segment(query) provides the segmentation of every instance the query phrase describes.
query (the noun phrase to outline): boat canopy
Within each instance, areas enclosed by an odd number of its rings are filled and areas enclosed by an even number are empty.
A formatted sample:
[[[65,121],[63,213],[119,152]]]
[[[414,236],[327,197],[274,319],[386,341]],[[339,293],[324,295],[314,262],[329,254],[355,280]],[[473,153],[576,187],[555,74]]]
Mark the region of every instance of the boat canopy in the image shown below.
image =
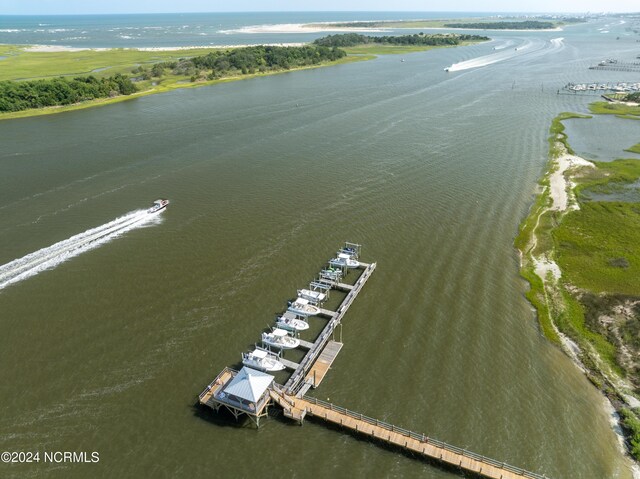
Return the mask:
[[[309,301],[306,299],[298,297],[294,303],[301,305],[305,305],[309,304]]]
[[[351,255],[344,253],[340,253],[339,255],[338,253],[338,258],[341,259],[351,259]]]
[[[268,352],[265,350],[259,349],[255,349],[251,354],[253,357],[261,359],[268,357]]]
[[[289,335],[287,331],[283,329],[277,328],[275,328],[272,332],[271,334],[274,336],[284,337]]]
[[[274,380],[274,376],[268,374],[248,367],[243,367],[240,371],[231,381],[223,391],[226,393],[248,401],[253,403],[257,403]]]

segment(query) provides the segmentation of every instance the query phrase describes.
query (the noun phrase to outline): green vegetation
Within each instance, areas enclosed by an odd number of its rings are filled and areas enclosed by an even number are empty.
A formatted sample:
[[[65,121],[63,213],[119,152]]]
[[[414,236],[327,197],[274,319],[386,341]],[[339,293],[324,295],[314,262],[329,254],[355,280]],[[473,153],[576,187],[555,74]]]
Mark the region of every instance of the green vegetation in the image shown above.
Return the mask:
[[[631,295],[640,295],[640,204],[611,201],[585,201],[580,203],[580,210],[568,212],[554,231],[558,262],[567,280],[576,287],[596,293],[613,293]],[[628,160],[613,162],[609,164],[596,163],[598,178],[592,181],[579,180],[581,188],[597,185],[601,186],[613,183],[630,183],[640,178],[640,161]],[[612,172],[605,176],[601,172]]]
[[[444,46],[462,45],[475,41],[476,36],[464,35],[421,35],[384,37],[385,44],[369,43],[349,48],[350,56],[337,45],[325,45],[317,43],[300,47],[284,47],[262,46],[227,49],[213,48],[163,51],[143,51],[123,49],[46,52],[32,51],[23,46],[0,45],[0,55],[5,57],[0,70],[0,120],[55,113],[76,109],[108,104],[155,93],[251,78],[256,76],[373,59],[377,53],[406,53]],[[125,78],[130,75],[135,88],[109,88],[108,94],[100,85],[111,84]],[[35,98],[30,98],[36,90]]]
[[[461,42],[478,41],[486,41],[490,40],[488,37],[475,35],[447,34],[426,34],[422,33],[418,34],[397,36],[368,36],[355,33],[340,34],[331,35],[315,40],[314,44],[327,47],[351,47],[374,44],[378,45],[407,46],[458,46]]]
[[[633,106],[622,103],[608,102],[596,102],[589,105],[590,111],[595,114],[613,114],[621,118],[630,119],[640,119],[640,106]]]
[[[202,71],[208,71],[206,78],[210,80],[236,74],[252,74],[258,71],[262,73],[320,64],[324,62],[334,62],[346,56],[346,52],[335,47],[330,47],[317,44],[307,46],[295,47],[261,46],[240,48],[222,51],[211,52],[206,55],[181,60],[177,62],[164,63],[153,66],[158,70],[159,74],[153,76],[161,76],[163,68],[171,68],[175,74],[194,74],[202,76]]]
[[[60,78],[49,80],[40,80],[20,82],[6,81],[0,82],[0,112],[15,112],[30,109],[72,104],[99,98],[110,98],[120,95],[130,95],[136,92],[137,88],[129,78],[120,74],[114,76],[100,79],[93,76],[75,78],[71,80]]]
[[[166,51],[144,51],[124,49],[92,50],[52,52],[43,52],[31,51],[23,46],[0,45],[0,56],[6,56],[0,69],[0,80],[21,80],[50,78],[62,76],[75,76],[92,74],[99,77],[113,75],[117,73],[126,74],[139,65],[152,65],[159,62],[176,61],[181,58],[205,55],[218,49],[197,49]]]
[[[549,146],[549,155],[550,159],[555,159],[565,152],[572,154],[576,154],[569,145],[567,136],[564,132],[565,128],[562,121],[569,119],[586,119],[591,118],[591,116],[567,112],[563,112],[553,119],[550,129],[550,137],[548,138]]]
[[[478,22],[450,23],[445,24],[444,26],[450,28],[481,29],[504,30],[502,29],[517,30],[526,30],[549,29],[557,27],[554,23],[528,20],[526,21],[502,21],[490,22],[486,21]]]
[[[536,18],[549,21],[545,22],[527,20],[526,22],[515,18],[510,19],[506,18],[499,20],[492,18],[481,19],[477,18],[440,19],[428,20],[424,19],[389,21],[365,21],[343,22],[330,23],[329,25],[333,27],[346,28],[405,28],[409,29],[424,28],[475,28],[468,25],[479,24],[483,24],[481,28],[486,29],[491,28],[483,25],[492,24],[510,23],[518,25],[514,28],[520,29],[525,28],[520,25],[527,22],[540,23],[546,23],[550,24],[552,28],[568,23],[575,23],[584,22],[585,20],[581,18],[572,17],[554,18],[541,16]],[[327,27],[327,24],[309,24],[308,27],[323,28]],[[460,27],[451,27],[452,24],[463,25]],[[511,28],[509,27],[499,26],[497,29]]]
[[[205,85],[248,78],[255,76],[369,59],[373,56],[347,58],[345,52],[338,49],[311,45],[300,47],[252,47],[232,49],[211,49],[163,52],[143,52],[131,50],[84,51],[76,52],[28,52],[22,47],[4,46],[0,51],[7,59],[3,60],[3,66],[10,66],[1,70],[2,78],[19,79],[19,74],[31,78],[42,78],[36,82],[27,81],[7,82],[6,88],[0,90],[0,102],[8,113],[0,113],[0,120],[34,115],[55,113],[68,110],[112,103],[143,95],[168,91],[173,89]],[[33,103],[41,106],[64,105],[53,108],[40,108],[21,110],[24,104],[16,101],[17,97],[10,92],[33,89],[35,85],[43,91],[64,90],[68,84],[87,83],[74,72],[90,67],[93,72],[88,83],[101,83],[114,78],[124,78],[124,73],[133,74],[134,83],[139,92],[131,95],[113,96],[114,92],[122,93],[112,88],[106,96],[83,94],[62,96],[62,102],[40,101]],[[74,76],[72,80],[60,80],[61,75]],[[127,63],[136,60],[144,60],[144,63]],[[66,99],[76,99],[79,103],[70,102]],[[113,62],[110,66],[102,62]],[[185,58],[186,53],[194,55]]]
[[[626,151],[640,154],[640,143],[638,143],[625,150]]]
[[[630,453],[640,460],[640,421],[636,411],[623,408],[626,394],[640,395],[640,202],[620,200],[639,197],[623,193],[633,191],[640,177],[640,160],[624,159],[607,162],[595,162],[593,167],[573,167],[565,172],[574,186],[569,200],[580,208],[559,211],[551,209],[550,179],[557,165],[556,159],[567,153],[572,153],[562,121],[569,118],[591,118],[585,115],[563,113],[554,119],[550,127],[549,148],[550,162],[547,173],[540,183],[541,190],[529,215],[523,222],[514,244],[522,253],[521,274],[531,285],[526,295],[537,311],[542,332],[553,342],[560,342],[556,330],[573,340],[581,348],[578,357],[592,383],[613,400],[622,417]],[[562,277],[556,278],[540,266],[554,261],[561,269]],[[616,112],[627,115],[634,110],[623,104]],[[591,195],[596,193],[605,196],[606,200],[592,201]],[[591,111],[598,112],[598,105],[591,105]]]
[[[628,440],[631,453],[636,460],[640,460],[640,419],[638,418],[638,414],[627,408],[622,408],[620,412],[622,419],[622,425],[628,432]]]

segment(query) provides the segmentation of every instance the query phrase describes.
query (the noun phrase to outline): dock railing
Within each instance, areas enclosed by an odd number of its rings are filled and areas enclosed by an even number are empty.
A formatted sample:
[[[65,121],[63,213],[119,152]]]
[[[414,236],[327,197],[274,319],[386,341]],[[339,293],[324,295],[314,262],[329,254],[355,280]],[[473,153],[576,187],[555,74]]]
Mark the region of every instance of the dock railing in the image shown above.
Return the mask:
[[[309,371],[320,354],[344,315],[360,291],[362,287],[376,267],[376,263],[369,264],[361,263],[364,270],[354,285],[354,289],[349,292],[319,337],[315,340],[313,348],[308,352],[285,385],[285,390],[291,394],[295,394],[303,384]]]
[[[327,409],[343,414],[352,418],[386,430],[406,436],[424,443],[429,444],[472,459],[494,466],[530,479],[548,479],[546,476],[531,472],[493,459],[449,444],[409,430],[381,421],[316,398],[304,396],[304,400]]]

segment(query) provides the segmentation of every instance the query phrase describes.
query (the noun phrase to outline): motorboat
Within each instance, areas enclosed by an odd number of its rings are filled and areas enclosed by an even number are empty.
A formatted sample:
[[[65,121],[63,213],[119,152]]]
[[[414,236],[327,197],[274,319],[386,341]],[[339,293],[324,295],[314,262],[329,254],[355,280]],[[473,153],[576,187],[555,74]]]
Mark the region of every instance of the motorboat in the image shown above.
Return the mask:
[[[257,348],[253,351],[246,353],[242,353],[242,362],[245,366],[262,371],[279,371],[285,369],[284,364],[279,359],[277,355],[263,349]]]
[[[282,349],[294,349],[300,345],[300,340],[290,336],[287,330],[276,328],[272,332],[268,333],[262,333],[262,342],[267,345]]]
[[[329,261],[330,265],[334,266],[352,268],[356,268],[359,266],[359,262],[351,257],[351,255],[344,253],[339,253],[336,258]]]
[[[288,310],[297,314],[304,316],[313,316],[319,314],[320,310],[317,306],[313,305],[306,299],[299,297],[294,301],[289,304]]]
[[[158,199],[153,202],[153,203],[151,207],[146,211],[149,213],[154,213],[163,209],[169,204],[169,200],[167,199]]]
[[[292,312],[288,311],[281,316],[277,317],[276,322],[277,327],[283,329],[296,332],[306,330],[309,328],[309,324],[305,320]]]
[[[302,289],[297,291],[299,298],[307,299],[310,303],[315,304],[321,303],[326,300],[327,295],[319,291],[310,290],[306,289]]]
[[[319,274],[320,278],[327,279],[333,281],[338,281],[340,280],[342,276],[342,272],[340,269],[328,268],[327,269],[321,270]]]

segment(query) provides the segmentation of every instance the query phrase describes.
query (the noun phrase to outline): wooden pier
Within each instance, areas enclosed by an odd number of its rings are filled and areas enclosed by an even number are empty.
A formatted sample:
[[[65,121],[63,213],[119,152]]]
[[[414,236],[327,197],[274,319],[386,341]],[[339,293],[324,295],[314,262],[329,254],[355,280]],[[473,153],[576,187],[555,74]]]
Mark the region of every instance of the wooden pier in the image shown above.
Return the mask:
[[[301,423],[307,415],[312,416],[372,438],[404,449],[430,459],[439,461],[451,466],[491,479],[547,479],[546,477],[448,444],[408,430],[363,415],[315,398],[290,396],[275,387],[271,392],[272,400],[283,408],[285,416]]]
[[[318,387],[328,372],[333,362],[342,348],[343,343],[331,340],[327,344],[305,377],[305,383],[309,384],[314,388]]]
[[[335,333],[345,314],[376,268],[376,263],[366,263],[358,262],[357,267],[362,272],[353,285],[340,282],[340,275],[336,281],[321,279],[310,284],[312,288],[328,292],[333,288],[347,293],[336,312],[321,308],[319,315],[328,318],[326,325],[313,343],[301,339],[299,348],[307,352],[299,364],[280,357],[280,361],[293,372],[284,385],[275,384],[272,376],[266,375],[271,381],[258,398],[252,398],[252,402],[238,401],[236,397],[225,393],[234,387],[225,388],[238,373],[228,368],[224,369],[199,396],[200,403],[217,410],[224,406],[237,418],[244,413],[259,427],[259,419],[267,414],[269,405],[274,402],[284,410],[284,416],[302,424],[307,415],[312,416],[417,454],[490,479],[546,479],[546,477],[486,457],[363,415],[305,395],[311,389],[320,385],[343,346],[342,341],[335,341]],[[360,246],[347,242],[344,251],[353,246],[359,254]],[[236,378],[242,378],[242,370]]]

